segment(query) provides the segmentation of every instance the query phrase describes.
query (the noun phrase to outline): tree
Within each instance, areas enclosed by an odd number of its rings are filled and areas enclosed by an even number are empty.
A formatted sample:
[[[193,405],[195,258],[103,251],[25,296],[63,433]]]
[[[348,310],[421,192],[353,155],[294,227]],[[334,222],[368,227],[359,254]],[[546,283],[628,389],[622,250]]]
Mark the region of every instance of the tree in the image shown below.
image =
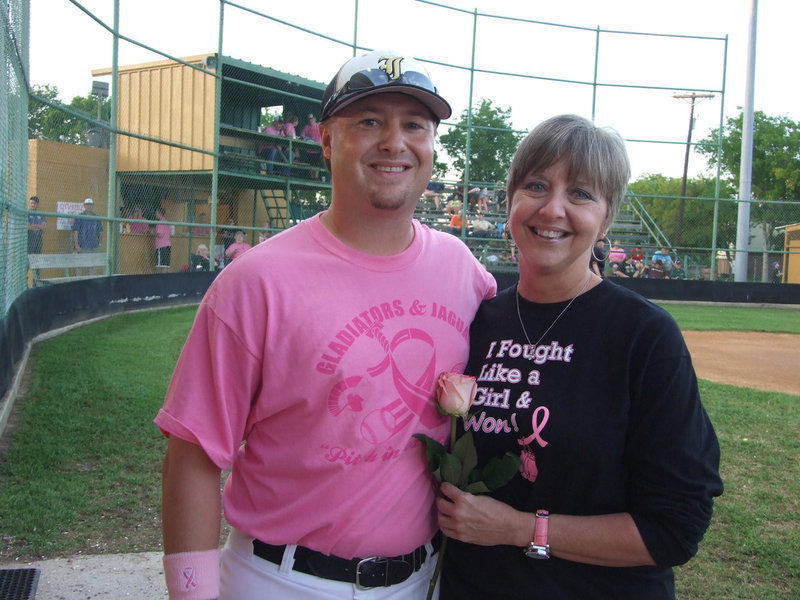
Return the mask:
[[[800,203],[800,125],[787,117],[773,117],[757,110],[754,114],[753,135],[753,155],[751,179],[751,196],[756,202],[751,203],[751,222],[760,224],[763,238],[766,244],[765,250],[783,250],[783,237],[775,234],[775,227],[796,222]],[[727,118],[722,133],[720,167],[723,178],[733,189],[738,189],[741,155],[743,117],[741,111],[738,116]],[[706,156],[710,167],[716,168],[718,151],[717,142],[720,130],[714,130],[697,146],[698,152]],[[765,252],[762,256],[762,278],[767,280],[769,255]]]
[[[513,155],[522,136],[513,130],[510,123],[511,110],[493,106],[492,101],[484,98],[479,101],[472,114],[470,141],[470,180],[474,182],[485,182],[504,181]],[[453,160],[453,167],[463,175],[466,168],[466,159],[468,110],[464,109],[457,124],[439,138],[441,144]]]
[[[28,112],[28,127],[30,139],[43,139],[81,145],[86,144],[86,133],[90,126],[88,121],[51,105],[60,104],[58,87],[49,85],[34,85],[30,94]],[[98,103],[100,103],[100,116],[101,120],[109,121],[110,108],[109,103],[101,98],[89,94],[85,97],[75,96],[67,107],[75,113],[84,114],[89,118],[97,119]]]
[[[627,189],[636,196],[670,242],[676,239],[679,205],[678,198],[681,194],[682,178],[672,178],[659,174],[647,174],[632,182]],[[701,176],[687,180],[686,193],[687,198],[697,198],[685,205],[680,248],[711,248],[713,239],[714,200],[716,183],[715,178]],[[737,209],[735,203],[730,201],[720,202],[717,226],[718,230],[718,243],[735,240],[736,232],[736,219]],[[730,198],[733,190],[725,185],[720,191],[721,198]]]

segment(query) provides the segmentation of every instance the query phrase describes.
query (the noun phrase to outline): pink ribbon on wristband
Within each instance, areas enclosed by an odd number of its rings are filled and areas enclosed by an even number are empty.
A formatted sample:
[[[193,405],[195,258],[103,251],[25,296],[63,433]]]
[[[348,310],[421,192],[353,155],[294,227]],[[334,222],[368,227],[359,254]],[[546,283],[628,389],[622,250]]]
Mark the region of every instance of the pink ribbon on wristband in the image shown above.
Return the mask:
[[[219,574],[220,550],[215,548],[210,550],[185,552],[168,554],[163,557],[163,562],[166,582],[170,600],[215,600],[219,594]]]

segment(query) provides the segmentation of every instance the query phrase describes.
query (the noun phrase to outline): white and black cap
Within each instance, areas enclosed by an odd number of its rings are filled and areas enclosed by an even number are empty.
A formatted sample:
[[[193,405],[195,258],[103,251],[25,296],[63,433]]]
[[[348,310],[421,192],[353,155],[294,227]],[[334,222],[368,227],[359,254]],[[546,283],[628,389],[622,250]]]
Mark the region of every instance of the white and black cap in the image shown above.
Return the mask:
[[[452,113],[449,103],[439,95],[425,67],[413,57],[404,56],[387,50],[377,50],[349,59],[329,84],[322,98],[320,122],[325,120],[352,103],[367,96],[381,93],[394,92],[410,95],[426,106],[439,121],[449,118]]]

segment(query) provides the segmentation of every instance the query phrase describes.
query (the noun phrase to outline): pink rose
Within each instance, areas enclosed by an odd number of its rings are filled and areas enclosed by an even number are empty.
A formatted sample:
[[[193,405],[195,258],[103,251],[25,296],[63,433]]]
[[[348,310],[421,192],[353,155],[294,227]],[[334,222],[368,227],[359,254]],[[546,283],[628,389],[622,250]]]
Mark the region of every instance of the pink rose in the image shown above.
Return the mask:
[[[440,375],[437,388],[437,404],[439,412],[444,415],[460,417],[466,416],[475,398],[477,391],[476,377],[455,373],[444,372]]]

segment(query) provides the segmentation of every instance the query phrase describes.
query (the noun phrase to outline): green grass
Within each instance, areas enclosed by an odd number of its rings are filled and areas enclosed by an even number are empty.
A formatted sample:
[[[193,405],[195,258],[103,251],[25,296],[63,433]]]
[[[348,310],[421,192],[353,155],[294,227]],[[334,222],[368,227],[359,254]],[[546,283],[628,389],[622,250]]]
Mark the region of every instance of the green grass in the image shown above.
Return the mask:
[[[113,317],[69,332],[36,345],[30,362],[35,367],[15,412],[13,429],[3,440],[7,447],[0,454],[0,560],[154,550],[160,549],[160,472],[165,440],[151,422],[163,400],[170,375],[197,309],[189,307]],[[676,571],[678,598],[694,600],[727,599],[788,600],[800,597],[800,438],[800,397],[701,382],[701,393],[720,439],[725,493],[716,503],[714,519],[697,557]],[[800,333],[800,310],[664,304],[684,329],[729,329]]]
[[[23,397],[19,398],[12,432],[7,433],[9,446],[0,456],[0,518],[2,537],[0,559],[46,557],[72,553],[93,553],[148,550],[160,537],[160,467],[166,442],[151,421],[161,405],[172,369],[192,322],[196,306],[153,313],[138,313],[107,319],[35,345],[31,358],[35,366]]]
[[[752,307],[740,306],[679,304],[675,303],[658,303],[664,308],[670,312],[683,330],[757,331],[762,332],[800,334],[800,309],[793,308]]]

